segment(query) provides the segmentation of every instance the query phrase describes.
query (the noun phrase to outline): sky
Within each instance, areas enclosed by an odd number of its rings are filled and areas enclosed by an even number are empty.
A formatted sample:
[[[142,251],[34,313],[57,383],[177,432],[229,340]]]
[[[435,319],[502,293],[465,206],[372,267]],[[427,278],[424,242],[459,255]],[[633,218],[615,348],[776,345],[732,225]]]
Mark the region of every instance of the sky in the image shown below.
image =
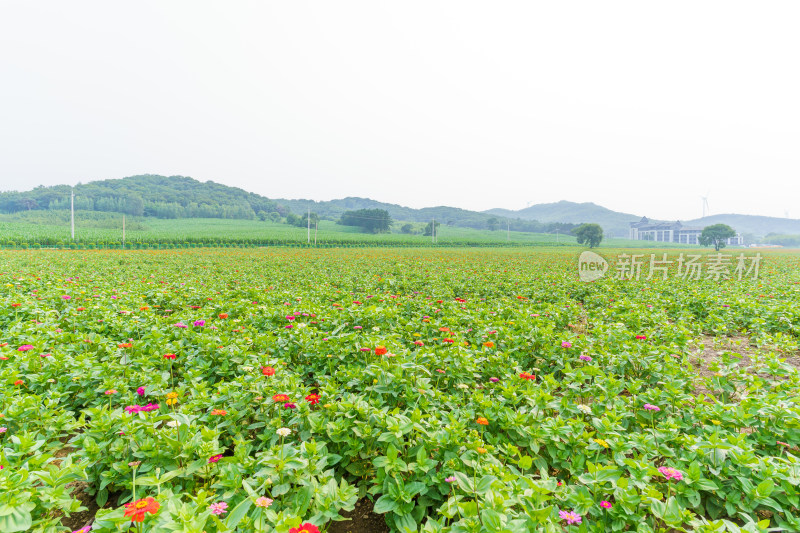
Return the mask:
[[[140,174],[182,175],[238,187],[273,198],[308,198],[319,200],[358,196],[414,207],[446,205],[475,210],[495,208],[520,209],[533,204],[561,201],[593,202],[615,210],[662,219],[692,219],[702,215],[702,195],[708,198],[709,214],[734,213],[800,218],[800,71],[798,67],[800,3],[719,1],[623,2],[347,1],[326,2],[290,1],[24,1],[0,0],[0,190],[26,190],[39,185],[70,184]]]

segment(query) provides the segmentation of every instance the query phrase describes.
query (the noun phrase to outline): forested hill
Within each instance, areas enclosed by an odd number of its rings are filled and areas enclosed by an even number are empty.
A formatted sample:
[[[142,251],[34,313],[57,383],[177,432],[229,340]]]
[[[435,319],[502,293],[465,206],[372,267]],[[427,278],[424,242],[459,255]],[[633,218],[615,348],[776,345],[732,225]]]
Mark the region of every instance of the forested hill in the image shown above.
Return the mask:
[[[140,175],[118,179],[112,179],[80,184],[75,187],[75,208],[79,210],[119,212],[137,216],[150,216],[160,218],[210,218],[251,219],[262,213],[278,212],[283,216],[289,211],[270,199],[241,189],[212,182],[201,182],[191,178],[179,176]],[[47,187],[41,186],[26,192],[0,192],[0,213],[12,213],[29,210],[44,210],[69,209],[72,187],[65,185]]]
[[[507,219],[489,214],[445,206],[417,209],[360,198],[349,198],[319,202],[308,200],[275,200],[237,188],[208,181],[204,182],[181,176],[140,175],[118,179],[112,179],[80,184],[75,187],[75,210],[125,213],[130,215],[172,219],[183,218],[271,219],[276,222],[291,213],[302,217],[309,209],[323,219],[338,220],[346,211],[377,208],[386,210],[392,219],[397,221],[427,223],[434,219],[439,224],[480,229],[509,229],[513,231],[544,232],[568,232],[575,224],[549,223],[543,224],[533,220],[523,220],[517,217]],[[69,210],[71,186],[65,185],[47,187],[41,186],[26,192],[0,192],[0,213],[16,213],[35,210]]]

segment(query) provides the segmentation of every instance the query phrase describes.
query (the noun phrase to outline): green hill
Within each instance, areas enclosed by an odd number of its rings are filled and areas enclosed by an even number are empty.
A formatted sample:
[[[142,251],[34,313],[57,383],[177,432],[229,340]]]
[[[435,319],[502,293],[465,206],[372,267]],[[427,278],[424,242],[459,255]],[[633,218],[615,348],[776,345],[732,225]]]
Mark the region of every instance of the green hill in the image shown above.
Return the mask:
[[[516,211],[501,209],[491,209],[487,213],[508,217],[517,217],[529,220],[535,220],[546,223],[550,222],[575,223],[593,222],[601,225],[608,236],[627,237],[629,233],[629,223],[640,220],[642,216],[616,212],[593,203],[578,203],[566,201],[561,201],[554,203],[538,204]]]

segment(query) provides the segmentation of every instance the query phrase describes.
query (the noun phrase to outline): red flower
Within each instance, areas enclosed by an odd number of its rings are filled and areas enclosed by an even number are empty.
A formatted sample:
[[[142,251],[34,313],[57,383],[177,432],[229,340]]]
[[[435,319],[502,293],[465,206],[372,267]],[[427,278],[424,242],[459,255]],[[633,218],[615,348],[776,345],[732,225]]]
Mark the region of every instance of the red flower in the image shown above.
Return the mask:
[[[117,345],[119,349],[120,348],[130,348],[132,347],[132,343],[128,342],[130,343],[121,343]]]
[[[320,533],[320,530],[314,525],[310,523],[302,523],[299,527],[290,529],[288,533]]]
[[[85,309],[85,307],[77,307],[76,310],[79,311],[84,311]]]
[[[162,356],[166,359],[168,359],[172,360],[176,359],[176,355],[171,353],[169,353]]]
[[[220,416],[222,416],[227,415],[227,411],[220,409],[215,409],[210,412],[211,415]]]
[[[450,338],[449,338],[442,339],[442,342],[445,343],[453,343],[454,341],[454,340]]]
[[[262,374],[266,376],[273,376],[275,373],[275,369],[271,366],[266,366],[261,368]]]
[[[384,355],[387,353],[388,353],[388,349],[386,347],[382,346],[377,346],[375,349],[375,354],[379,356]]]
[[[24,384],[24,381],[22,380],[16,380],[14,383],[15,386],[19,386]]]
[[[138,500],[127,504],[125,504],[125,511],[124,516],[131,517],[132,522],[143,522],[145,514],[149,513],[154,514],[160,509],[160,504],[151,497],[146,497],[148,498]]]
[[[274,402],[278,403],[282,403],[289,402],[290,400],[289,396],[285,394],[275,394],[272,398]]]
[[[14,303],[10,305],[13,307],[18,307],[22,305],[19,303]]]
[[[222,313],[218,315],[219,320],[220,319],[227,319],[229,315],[226,313]]]
[[[317,394],[310,394],[305,397],[305,398],[308,403],[312,405],[319,403],[321,397]]]
[[[519,377],[526,380],[535,380],[536,378],[536,376],[526,372],[523,372],[519,374]]]

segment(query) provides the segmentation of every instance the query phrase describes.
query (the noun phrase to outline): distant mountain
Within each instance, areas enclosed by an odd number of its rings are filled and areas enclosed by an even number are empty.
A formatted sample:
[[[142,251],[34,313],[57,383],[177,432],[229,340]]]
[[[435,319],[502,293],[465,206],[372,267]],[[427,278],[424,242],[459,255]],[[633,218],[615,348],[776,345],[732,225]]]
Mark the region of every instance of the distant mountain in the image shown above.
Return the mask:
[[[365,198],[351,197],[327,201],[272,199],[237,188],[209,181],[204,182],[181,176],[140,175],[118,179],[101,180],[75,186],[75,208],[80,210],[125,213],[136,216],[148,216],[160,218],[190,218],[279,219],[293,212],[301,217],[309,208],[323,219],[338,220],[345,211],[364,209],[385,209],[395,221],[427,224],[434,218],[440,224],[481,229],[489,228],[542,233],[567,232],[576,224],[591,222],[601,224],[607,236],[628,237],[629,223],[640,220],[641,216],[613,211],[593,203],[560,202],[534,205],[520,210],[493,209],[483,212],[444,206],[415,209]],[[71,188],[67,184],[48,187],[40,186],[25,192],[0,192],[0,213],[15,213],[20,211],[69,209]],[[758,216],[726,214],[680,222],[692,226],[704,226],[717,223],[726,223],[741,233],[748,233],[760,238],[770,234],[800,235],[800,220]]]
[[[553,203],[538,204],[516,211],[501,209],[492,209],[485,212],[500,216],[547,222],[576,223],[592,222],[599,224],[603,227],[605,234],[612,236],[625,237],[629,236],[629,223],[640,220],[642,216],[617,212],[590,202],[584,203],[578,203],[566,201]]]
[[[740,233],[749,233],[759,237],[763,237],[770,234],[789,234],[800,235],[800,220],[776,217],[757,216],[732,214],[720,214],[683,222],[686,225],[703,227],[708,225],[721,223],[726,224],[732,227]]]

